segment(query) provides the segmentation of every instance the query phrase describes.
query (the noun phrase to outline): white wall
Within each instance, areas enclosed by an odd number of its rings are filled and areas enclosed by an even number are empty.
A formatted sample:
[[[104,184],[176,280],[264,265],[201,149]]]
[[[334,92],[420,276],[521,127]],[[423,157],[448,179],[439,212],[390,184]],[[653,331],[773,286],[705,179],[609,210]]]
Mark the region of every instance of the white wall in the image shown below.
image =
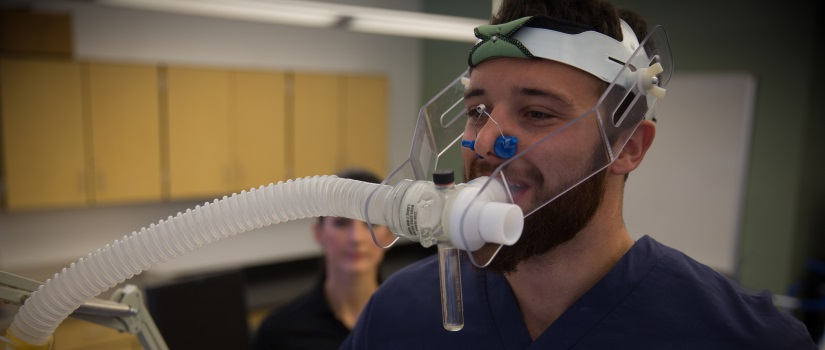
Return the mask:
[[[657,107],[657,127],[655,140],[639,168],[630,175],[625,192],[625,218],[627,226],[634,238],[647,234],[707,265],[730,276],[738,276],[740,237],[748,161],[750,152],[752,124],[756,92],[756,78],[751,74],[740,72],[696,73],[675,74],[668,87],[668,94]]]
[[[237,67],[271,68],[335,72],[364,72],[385,74],[390,80],[388,138],[388,163],[391,170],[405,158],[417,114],[420,82],[419,40],[330,30],[293,27],[113,8],[77,2],[36,3],[38,7],[71,11],[73,16],[75,57],[83,59]],[[194,206],[195,202],[185,202],[14,214],[0,213],[0,269],[22,273],[39,278],[67,263],[124,235],[185,208]],[[281,260],[316,254],[318,250],[309,234],[310,220],[274,226],[228,239],[151,269],[150,274],[166,276],[187,271],[215,268],[224,268],[260,262]],[[419,1],[344,0],[346,3],[417,11]]]

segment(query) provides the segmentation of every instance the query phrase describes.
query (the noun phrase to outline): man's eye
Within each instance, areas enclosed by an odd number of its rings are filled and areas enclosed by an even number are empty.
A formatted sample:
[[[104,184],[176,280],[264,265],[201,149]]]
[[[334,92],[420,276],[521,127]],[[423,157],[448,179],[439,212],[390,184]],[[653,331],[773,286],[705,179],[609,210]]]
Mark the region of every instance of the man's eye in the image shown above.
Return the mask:
[[[475,108],[469,108],[466,113],[468,118],[467,120],[470,125],[479,125],[483,124],[486,120],[486,115],[482,113],[481,113]]]
[[[548,113],[546,113],[538,111],[528,111],[525,116],[529,118],[530,119],[539,120],[543,120],[553,118],[554,116]]]
[[[472,108],[467,110],[467,116],[472,119],[476,119],[480,117],[480,113],[478,112],[476,108]]]

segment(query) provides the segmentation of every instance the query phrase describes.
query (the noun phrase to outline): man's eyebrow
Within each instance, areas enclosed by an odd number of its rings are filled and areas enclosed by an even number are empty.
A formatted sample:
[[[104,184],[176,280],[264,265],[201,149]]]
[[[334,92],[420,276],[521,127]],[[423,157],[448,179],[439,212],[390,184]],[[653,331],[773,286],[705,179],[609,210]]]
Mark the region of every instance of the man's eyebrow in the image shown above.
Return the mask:
[[[554,91],[544,90],[536,88],[529,88],[523,87],[518,89],[521,95],[532,96],[544,97],[552,99],[558,102],[564,107],[573,107],[573,105],[569,98],[565,96]]]
[[[482,89],[478,88],[474,88],[470,90],[466,92],[465,91],[464,98],[467,99],[473,97],[485,95],[485,91]]]

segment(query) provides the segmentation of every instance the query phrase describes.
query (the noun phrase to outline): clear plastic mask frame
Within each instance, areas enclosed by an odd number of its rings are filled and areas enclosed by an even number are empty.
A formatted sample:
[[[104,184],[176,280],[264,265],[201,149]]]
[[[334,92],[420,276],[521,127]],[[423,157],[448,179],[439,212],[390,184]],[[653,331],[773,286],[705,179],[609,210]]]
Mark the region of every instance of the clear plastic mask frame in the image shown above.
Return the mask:
[[[520,204],[526,217],[533,214],[571,189],[607,167],[616,159],[640,123],[647,118],[652,118],[656,102],[660,98],[672,75],[673,67],[667,34],[662,26],[655,26],[640,43],[638,48],[590,109],[549,132],[530,145],[519,145],[516,155],[499,164],[491,174],[476,197],[482,196],[492,181],[500,181],[507,191],[507,198],[510,203],[515,203],[508,179],[515,176],[511,165],[523,158],[539,152],[542,145],[564,134],[572,127],[589,122],[597,129],[591,131],[598,134],[600,141],[593,151],[590,164],[574,171],[560,171],[555,177],[551,186],[543,186],[541,195],[530,205]],[[468,124],[468,116],[463,102],[465,90],[470,80],[469,71],[465,71],[420,108],[409,157],[384,180],[383,184],[394,185],[405,179],[420,180],[430,180],[436,169],[453,169],[457,184],[466,178],[462,155],[461,142]],[[501,249],[501,245],[488,243],[468,255],[473,264],[479,267],[486,267]],[[387,248],[397,241],[398,236],[382,241],[373,234],[376,245]],[[635,67],[632,62],[638,63],[645,55],[649,61],[647,67]],[[461,222],[461,238],[467,247],[467,241],[464,231],[465,210]],[[364,211],[369,222],[369,199]],[[651,69],[660,65],[662,70]]]

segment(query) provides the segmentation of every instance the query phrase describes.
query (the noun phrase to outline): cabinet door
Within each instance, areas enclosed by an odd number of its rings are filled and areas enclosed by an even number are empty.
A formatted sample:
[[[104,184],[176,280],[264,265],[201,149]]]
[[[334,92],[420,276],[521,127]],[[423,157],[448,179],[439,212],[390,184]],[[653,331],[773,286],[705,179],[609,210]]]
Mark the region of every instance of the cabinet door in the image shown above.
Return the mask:
[[[7,193],[6,202],[9,210],[19,209],[82,205],[86,203],[84,136],[81,99],[81,74],[80,65],[72,62],[28,60],[4,60],[0,63],[2,118],[4,168]]]
[[[170,67],[167,72],[168,116],[169,194],[173,199],[212,197],[230,192],[233,186],[232,175],[230,132],[232,126],[230,120],[230,88],[231,72],[222,70]]]
[[[386,78],[378,76],[350,76],[345,78],[343,91],[345,97],[343,102],[344,144],[344,167],[359,167],[364,168],[382,176],[386,176],[387,166],[387,143],[386,139],[387,127],[388,94]]]
[[[235,125],[235,143],[234,158],[236,162],[235,190],[246,189],[285,179],[285,161],[286,147],[284,74],[273,72],[233,72],[233,114]]]
[[[152,66],[88,63],[89,111],[91,122],[95,188],[94,194],[96,203],[106,203],[134,201],[159,200],[161,194],[158,92],[157,69]]]
[[[342,151],[344,147],[341,136],[342,132],[339,123],[341,112],[340,93],[341,81],[338,76],[318,74],[299,73],[294,76],[294,119],[293,144],[294,170],[293,177],[300,177],[314,175],[334,174],[340,168]]]

